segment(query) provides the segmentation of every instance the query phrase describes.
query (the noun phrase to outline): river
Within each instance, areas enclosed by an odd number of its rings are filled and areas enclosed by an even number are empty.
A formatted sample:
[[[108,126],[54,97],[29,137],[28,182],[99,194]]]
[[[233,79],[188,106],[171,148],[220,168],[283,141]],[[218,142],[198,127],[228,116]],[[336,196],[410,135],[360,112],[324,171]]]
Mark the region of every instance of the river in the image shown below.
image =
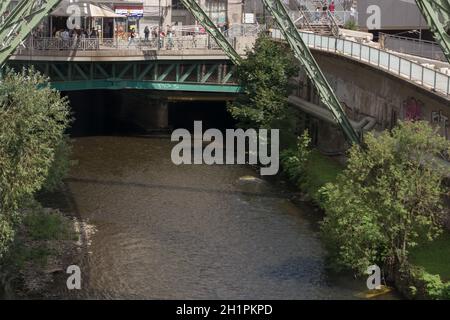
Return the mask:
[[[317,225],[317,214],[311,207],[294,205],[290,200],[290,190],[279,183],[258,179],[257,171],[247,166],[214,166],[200,165],[174,166],[170,158],[172,144],[168,138],[137,137],[86,137],[74,139],[74,157],[78,162],[72,169],[67,182],[78,215],[96,227],[85,263],[82,267],[83,284],[82,297],[92,299],[343,299],[357,299],[364,290],[365,280],[331,274],[326,268],[325,252],[320,241]]]

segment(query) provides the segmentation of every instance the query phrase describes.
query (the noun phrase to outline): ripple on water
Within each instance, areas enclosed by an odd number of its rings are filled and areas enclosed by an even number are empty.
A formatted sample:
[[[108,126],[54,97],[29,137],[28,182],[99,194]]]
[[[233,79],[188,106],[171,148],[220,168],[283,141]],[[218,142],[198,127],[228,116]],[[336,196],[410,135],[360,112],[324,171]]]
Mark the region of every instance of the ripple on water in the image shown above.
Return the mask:
[[[157,139],[105,137],[76,139],[73,156],[79,161],[73,169],[68,182],[81,216],[97,227],[88,261],[89,279],[88,298],[263,299],[354,298],[357,291],[353,285],[335,285],[325,270],[324,252],[315,229],[303,211],[295,206],[270,183],[255,177],[253,169],[243,166],[174,166],[170,160],[171,145],[169,140]]]

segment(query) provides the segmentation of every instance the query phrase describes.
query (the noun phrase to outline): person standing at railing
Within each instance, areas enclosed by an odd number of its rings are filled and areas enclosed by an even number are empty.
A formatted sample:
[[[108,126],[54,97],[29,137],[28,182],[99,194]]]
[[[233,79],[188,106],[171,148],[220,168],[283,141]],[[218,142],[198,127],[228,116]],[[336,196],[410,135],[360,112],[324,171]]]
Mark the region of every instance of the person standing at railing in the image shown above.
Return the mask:
[[[144,30],[144,34],[145,42],[148,42],[149,40],[150,30],[147,25]]]
[[[333,0],[329,6],[329,10],[334,16],[335,8],[335,4]]]
[[[356,13],[357,15],[356,9],[353,5],[350,9],[350,16],[352,21],[355,22],[356,22],[357,18],[356,20]]]
[[[159,49],[162,49],[163,48],[164,40],[165,36],[166,36],[163,30],[160,30],[159,35]]]
[[[322,8],[322,17],[326,19],[327,17],[328,6],[325,2]]]
[[[60,35],[62,40],[63,48],[66,48],[67,47],[70,40],[70,35],[68,30],[66,28]]]
[[[316,8],[315,17],[315,21],[318,22],[319,22],[320,18],[320,12],[321,8],[319,7]]]
[[[170,29],[167,33],[168,41],[167,45],[167,49],[171,50],[172,49],[174,45],[173,40],[173,31],[171,30]]]
[[[135,40],[136,34],[134,29],[133,27],[130,31],[129,40],[128,47],[130,47],[130,45],[134,45],[135,44]]]

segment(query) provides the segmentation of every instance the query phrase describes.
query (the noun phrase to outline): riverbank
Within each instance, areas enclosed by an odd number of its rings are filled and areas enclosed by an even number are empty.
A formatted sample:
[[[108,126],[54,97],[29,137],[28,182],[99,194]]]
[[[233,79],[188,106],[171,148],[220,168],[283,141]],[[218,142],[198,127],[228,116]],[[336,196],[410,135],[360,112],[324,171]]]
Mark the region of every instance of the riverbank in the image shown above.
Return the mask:
[[[37,199],[25,206],[23,220],[16,232],[15,239],[1,263],[2,298],[7,299],[61,299],[69,296],[66,284],[67,275],[66,270],[69,265],[80,265],[86,252],[86,236],[90,231],[89,225],[80,220],[67,198],[68,189],[64,186],[59,190],[52,193],[38,194]]]
[[[404,270],[395,275],[393,284],[402,295],[410,299],[450,299],[450,262],[448,259],[450,256],[450,234],[448,230],[444,230],[443,235],[434,241],[416,248],[412,251],[410,259],[411,264]],[[311,201],[317,206],[323,210],[324,208],[320,193],[320,189],[327,183],[331,183],[335,182],[337,177],[345,168],[341,162],[321,154],[316,150],[312,150],[304,166],[298,165],[293,169],[293,162],[287,157],[282,158],[282,166],[287,177],[302,193],[295,201]],[[326,212],[322,211],[325,217]]]

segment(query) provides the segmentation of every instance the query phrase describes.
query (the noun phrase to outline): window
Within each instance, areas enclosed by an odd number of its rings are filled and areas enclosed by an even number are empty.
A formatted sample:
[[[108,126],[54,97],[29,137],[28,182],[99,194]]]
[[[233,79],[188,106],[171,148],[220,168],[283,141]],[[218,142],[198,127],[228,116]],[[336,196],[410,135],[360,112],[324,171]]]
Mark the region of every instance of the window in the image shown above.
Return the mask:
[[[214,23],[219,26],[222,26],[226,24],[227,20],[227,1],[225,0],[206,0],[206,11],[209,16]]]
[[[184,5],[182,4],[181,0],[172,0],[172,8],[175,9],[185,9]]]

